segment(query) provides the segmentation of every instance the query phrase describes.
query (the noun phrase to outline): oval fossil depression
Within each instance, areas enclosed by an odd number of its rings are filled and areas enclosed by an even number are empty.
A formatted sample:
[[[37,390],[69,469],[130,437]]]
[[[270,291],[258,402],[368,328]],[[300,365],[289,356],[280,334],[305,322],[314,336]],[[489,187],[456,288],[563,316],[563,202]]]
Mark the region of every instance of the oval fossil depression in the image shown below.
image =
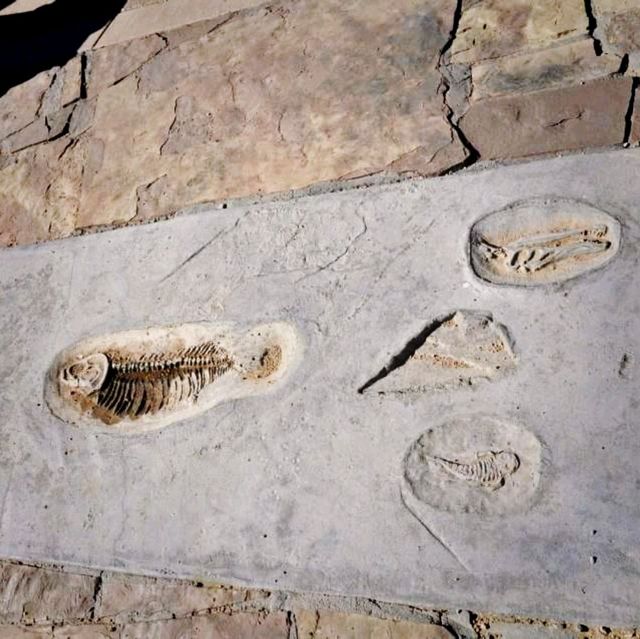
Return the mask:
[[[45,387],[45,398],[51,410],[57,417],[75,425],[99,425],[118,432],[139,432],[153,429],[199,414],[224,401],[263,393],[283,381],[298,359],[300,340],[294,328],[284,323],[272,323],[254,327],[244,331],[229,325],[215,324],[186,324],[128,331],[95,337],[77,343],[59,353],[48,372]]]
[[[601,267],[611,260],[619,250],[621,238],[621,224],[609,214],[587,203],[559,198],[547,198],[522,201],[490,214],[476,222],[471,229],[469,241],[470,261],[474,272],[482,279],[497,284],[532,286],[561,282]]]

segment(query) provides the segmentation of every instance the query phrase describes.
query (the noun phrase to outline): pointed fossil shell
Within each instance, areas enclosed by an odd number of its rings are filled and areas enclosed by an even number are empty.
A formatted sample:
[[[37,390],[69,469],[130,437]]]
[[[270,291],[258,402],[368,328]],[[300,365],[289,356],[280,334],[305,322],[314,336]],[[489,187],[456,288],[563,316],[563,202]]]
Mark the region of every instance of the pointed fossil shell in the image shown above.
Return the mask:
[[[300,354],[300,338],[289,324],[273,323],[254,327],[245,331],[224,324],[187,324],[121,332],[84,340],[62,351],[56,358],[47,375],[45,387],[45,398],[53,413],[64,421],[81,426],[98,425],[115,432],[139,432],[154,429],[199,414],[222,402],[251,395],[261,394],[282,383],[297,362]]]
[[[480,415],[456,419],[427,430],[410,446],[404,459],[402,491],[406,501],[413,503],[412,513],[419,512],[427,507],[449,512],[480,513],[490,515],[527,510],[533,501],[539,486],[543,452],[540,442],[530,431],[520,424]]]
[[[621,227],[618,221],[603,211],[583,202],[563,199],[533,199],[517,203],[487,216],[474,224],[470,233],[470,257],[472,268],[479,277],[493,283],[526,286],[540,285],[561,282],[601,267],[611,260],[618,252],[621,240]]]
[[[425,339],[423,331],[423,342],[410,354],[397,354],[388,365],[362,388],[362,392],[369,390],[380,393],[402,393],[470,386],[480,380],[489,380],[505,374],[515,368],[517,362],[510,337],[506,328],[494,320],[490,313],[459,310],[432,324]]]

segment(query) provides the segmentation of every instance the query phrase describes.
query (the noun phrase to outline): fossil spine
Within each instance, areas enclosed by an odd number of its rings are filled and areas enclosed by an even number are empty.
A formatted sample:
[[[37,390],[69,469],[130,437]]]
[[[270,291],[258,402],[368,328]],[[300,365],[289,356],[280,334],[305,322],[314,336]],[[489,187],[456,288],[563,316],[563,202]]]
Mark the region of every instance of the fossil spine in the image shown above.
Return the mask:
[[[511,475],[519,468],[520,462],[518,457],[515,453],[502,451],[496,452],[488,451],[477,454],[477,459],[469,463],[460,462],[440,457],[432,458],[441,468],[458,479],[480,486],[494,490],[502,486],[507,476]]]
[[[110,366],[105,381],[101,388],[92,394],[96,406],[117,418],[129,417],[133,419],[165,409],[170,409],[180,403],[197,400],[198,395],[203,388],[228,371],[233,365],[233,361],[226,352],[213,342],[204,343],[172,354],[155,353],[137,358],[124,357],[117,353],[105,352]]]

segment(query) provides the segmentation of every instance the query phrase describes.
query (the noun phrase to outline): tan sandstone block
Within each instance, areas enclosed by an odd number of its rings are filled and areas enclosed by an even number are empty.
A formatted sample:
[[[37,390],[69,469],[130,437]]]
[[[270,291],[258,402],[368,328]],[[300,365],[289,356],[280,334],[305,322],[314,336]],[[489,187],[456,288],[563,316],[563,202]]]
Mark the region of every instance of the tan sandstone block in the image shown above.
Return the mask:
[[[182,0],[167,0],[159,3],[147,3],[119,14],[112,22],[98,41],[97,46],[102,47],[131,40],[164,31],[173,29],[196,22],[213,18],[261,4],[259,0],[190,0],[186,2]]]
[[[3,563],[0,567],[0,619],[5,622],[20,623],[18,622],[40,623],[52,621],[84,619],[89,616],[94,601],[95,577],[60,572],[39,568]]]
[[[462,119],[460,126],[472,145],[477,149],[483,159],[513,158],[560,151],[619,144],[624,140],[625,117],[631,93],[632,82],[630,78],[614,78],[572,87],[482,100],[474,103]]]
[[[521,93],[574,85],[608,76],[616,72],[620,65],[620,58],[612,55],[596,56],[592,39],[587,37],[580,40],[548,49],[486,61],[474,65],[472,69],[473,89],[472,96],[474,100],[506,94]]]
[[[361,615],[322,611],[313,612],[307,611],[296,612],[296,619],[299,639],[453,639],[453,635],[446,628],[433,624],[422,624],[405,621],[384,619]]]
[[[354,0],[348,4],[334,0],[305,0],[266,7],[260,15],[239,15],[207,35],[153,55],[139,70],[74,107],[69,136],[18,152],[0,165],[0,216],[4,243],[20,243],[68,234],[71,229],[160,217],[197,203],[302,188],[315,183],[363,176],[383,171],[436,175],[465,159],[465,149],[453,136],[442,110],[441,77],[436,68],[440,50],[447,40],[456,0],[438,0],[426,6],[419,0],[399,0],[391,5],[381,0]],[[102,65],[93,81],[114,81],[108,65]]]
[[[93,97],[109,86],[121,80],[132,73],[166,46],[162,38],[155,34],[125,43],[97,49],[87,53],[88,66],[87,97]]]
[[[533,3],[529,0],[487,0],[480,2],[473,0],[464,0],[462,14],[455,39],[451,48],[452,60],[457,63],[471,63],[484,59],[498,57],[518,52],[552,45],[562,39],[587,33],[587,20],[583,0],[537,0]]]
[[[126,625],[122,630],[120,637],[122,639],[179,639],[239,639],[243,638],[260,639],[289,639],[289,630],[285,613],[237,613],[232,615],[220,614],[212,616],[190,617],[181,619],[132,624]]]
[[[96,610],[96,618],[101,619],[107,618],[118,623],[133,621],[164,619],[172,616],[181,617],[214,609],[225,609],[238,604],[268,597],[268,593],[257,590],[245,590],[215,585],[198,587],[190,583],[163,579],[148,579],[139,577],[122,575],[110,575],[104,577],[100,596]]]
[[[115,629],[99,624],[93,624],[65,625],[54,629],[52,638],[49,634],[49,639],[119,639],[120,635],[119,630]]]
[[[11,625],[4,625],[0,624],[0,637],[3,639],[41,639],[50,638],[51,636],[49,629],[42,629],[23,627]]]
[[[12,88],[6,93],[0,97],[0,140],[28,125],[35,120],[43,98],[51,83],[53,71],[44,71],[25,82]]]

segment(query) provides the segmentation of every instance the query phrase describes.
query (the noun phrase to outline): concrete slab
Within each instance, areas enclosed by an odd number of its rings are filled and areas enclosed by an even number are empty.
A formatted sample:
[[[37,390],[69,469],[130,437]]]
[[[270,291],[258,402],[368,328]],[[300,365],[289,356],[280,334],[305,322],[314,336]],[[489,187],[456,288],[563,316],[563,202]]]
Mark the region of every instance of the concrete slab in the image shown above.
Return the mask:
[[[0,252],[0,435],[0,554],[9,557],[269,587],[363,595],[381,599],[619,625],[640,623],[639,469],[640,247],[640,149],[547,160],[448,177],[220,210],[202,209],[170,221]],[[90,357],[97,353],[64,350],[80,343],[105,352],[94,360],[113,365],[112,344],[128,349],[127,330],[152,329],[134,368],[152,376],[172,362],[163,327],[195,323],[233,327],[235,337],[262,325],[288,325],[299,338],[299,362],[271,392],[222,396],[187,418],[150,431],[136,431],[134,418],[123,431],[98,419],[96,395],[87,395],[87,419],[70,424],[52,415],[43,397],[48,372],[61,352]],[[539,253],[556,237],[563,248],[579,242],[577,204],[563,217],[534,216],[529,228],[520,215],[512,229],[503,217],[510,204],[541,199],[582,201],[603,212],[599,226],[614,218],[620,225],[619,242],[604,264],[583,263],[602,253],[562,248],[550,261]],[[517,284],[481,280],[471,266],[469,243],[473,224],[501,210],[499,241],[535,256],[516,258]],[[478,356],[479,345],[499,350],[509,343],[508,375],[461,375],[462,383],[438,383],[435,366],[487,367],[501,358]],[[553,283],[522,286],[526,273],[562,265]],[[375,377],[398,380],[409,362],[411,384],[368,384]],[[147,410],[163,418],[174,404],[159,401]],[[110,378],[87,367],[95,387]],[[242,343],[226,341],[231,361]],[[586,230],[586,242],[609,237]],[[470,336],[470,355],[464,352],[462,335]],[[465,320],[460,330],[445,323]],[[427,382],[416,381],[422,365]]]

